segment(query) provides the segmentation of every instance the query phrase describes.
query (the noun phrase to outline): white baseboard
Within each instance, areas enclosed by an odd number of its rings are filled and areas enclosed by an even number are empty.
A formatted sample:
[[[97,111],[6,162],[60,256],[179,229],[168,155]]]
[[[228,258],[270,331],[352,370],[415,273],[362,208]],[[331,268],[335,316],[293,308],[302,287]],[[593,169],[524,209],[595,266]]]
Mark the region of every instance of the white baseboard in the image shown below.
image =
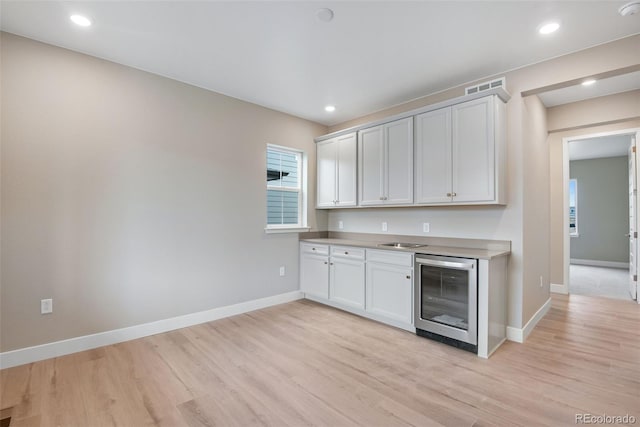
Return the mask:
[[[0,353],[0,370],[37,361],[56,357],[109,345],[157,334],[216,320],[304,298],[303,293],[297,290],[291,292],[198,312],[115,330],[98,333],[16,350]]]
[[[591,266],[612,268],[629,269],[629,263],[622,262],[602,261],[598,260],[578,259],[570,258],[570,264]]]
[[[507,329],[507,340],[516,342],[523,343],[538,323],[544,316],[549,310],[551,306],[551,299],[549,298],[539,309],[534,315],[527,323],[524,328],[521,329],[508,326]]]
[[[568,286],[564,284],[552,284],[554,283],[550,284],[550,292],[552,293],[565,294],[565,295],[569,293]]]
[[[497,345],[496,344],[493,348],[486,356],[478,354],[478,357],[485,359],[488,359],[504,342],[508,340],[505,336]]]

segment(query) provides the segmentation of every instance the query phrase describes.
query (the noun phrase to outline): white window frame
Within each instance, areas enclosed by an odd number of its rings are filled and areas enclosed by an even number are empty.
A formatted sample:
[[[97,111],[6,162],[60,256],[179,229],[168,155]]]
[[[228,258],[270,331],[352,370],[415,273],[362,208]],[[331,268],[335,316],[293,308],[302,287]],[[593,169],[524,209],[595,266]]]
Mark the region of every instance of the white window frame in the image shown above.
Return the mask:
[[[265,233],[279,233],[300,232],[309,231],[307,224],[307,158],[305,153],[301,150],[273,144],[267,144],[265,152],[265,174],[262,176],[266,176],[267,158],[268,151],[277,151],[288,154],[296,154],[298,159],[298,166],[299,178],[297,187],[270,186],[268,180],[266,184],[265,195],[267,195],[268,190],[298,192],[298,219],[297,224],[267,224],[267,217],[265,211]]]
[[[574,193],[575,201],[575,226],[573,230],[569,227],[569,233],[570,237],[579,237],[578,227],[579,221],[578,214],[579,216],[578,207],[578,184],[577,179],[571,178],[569,181],[569,198],[571,193],[570,190],[572,181],[575,185],[575,195]],[[569,212],[571,208],[571,204],[569,200]],[[570,225],[570,220],[569,223]]]

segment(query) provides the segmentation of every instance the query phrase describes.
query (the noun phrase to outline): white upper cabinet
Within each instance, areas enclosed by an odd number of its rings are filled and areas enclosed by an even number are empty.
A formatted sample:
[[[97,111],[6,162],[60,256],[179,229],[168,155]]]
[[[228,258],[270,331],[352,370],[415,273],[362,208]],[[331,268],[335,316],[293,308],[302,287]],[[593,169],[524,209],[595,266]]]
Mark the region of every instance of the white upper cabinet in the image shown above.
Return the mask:
[[[397,205],[413,203],[413,117],[404,119],[359,131],[358,136],[359,199],[358,204],[362,206],[383,205]]]
[[[495,150],[493,110],[494,98],[490,97],[466,102],[452,107],[452,155],[453,159],[452,192],[453,201],[462,202],[487,202],[495,200]]]
[[[443,203],[451,201],[452,175],[451,107],[432,111],[416,116],[416,145],[415,149],[416,163],[416,203]]]
[[[383,200],[384,186],[384,131],[382,125],[360,131],[358,135],[359,194],[359,205],[373,205],[382,204]]]
[[[385,136],[387,143],[386,187],[385,204],[409,204],[413,203],[413,117],[409,118],[397,121],[385,125]]]
[[[317,170],[317,207],[334,207],[336,198],[336,181],[337,175],[336,171],[337,153],[337,143],[333,140],[328,140],[316,144]]]
[[[336,206],[342,207],[349,206],[356,206],[357,200],[356,194],[357,186],[357,139],[356,132],[342,137],[338,137],[338,154],[337,171],[338,175],[337,180],[337,201]]]
[[[317,208],[345,207],[356,206],[356,194],[357,140],[355,132],[317,143],[316,147],[317,161]]]
[[[475,94],[446,101],[436,106],[428,106],[374,123],[351,129],[346,134],[317,142],[318,178],[317,208],[420,205],[485,205],[506,204],[506,106],[509,96],[502,88],[488,90],[486,94]]]
[[[505,153],[504,130],[504,104],[494,96],[487,96],[416,116],[416,204],[504,204],[504,170]]]

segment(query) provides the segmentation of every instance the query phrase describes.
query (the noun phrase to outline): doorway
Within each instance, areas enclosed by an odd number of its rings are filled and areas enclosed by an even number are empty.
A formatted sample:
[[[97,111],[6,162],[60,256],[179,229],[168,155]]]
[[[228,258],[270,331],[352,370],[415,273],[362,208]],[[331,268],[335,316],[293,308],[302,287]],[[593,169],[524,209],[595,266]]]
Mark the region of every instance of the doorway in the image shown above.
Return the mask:
[[[637,299],[636,253],[637,249],[637,217],[635,213],[637,193],[637,183],[635,151],[630,148],[635,145],[637,129],[565,138],[563,142],[563,152],[564,164],[563,173],[565,193],[564,210],[565,233],[564,238],[564,283],[568,284],[567,292],[578,294],[630,300]]]

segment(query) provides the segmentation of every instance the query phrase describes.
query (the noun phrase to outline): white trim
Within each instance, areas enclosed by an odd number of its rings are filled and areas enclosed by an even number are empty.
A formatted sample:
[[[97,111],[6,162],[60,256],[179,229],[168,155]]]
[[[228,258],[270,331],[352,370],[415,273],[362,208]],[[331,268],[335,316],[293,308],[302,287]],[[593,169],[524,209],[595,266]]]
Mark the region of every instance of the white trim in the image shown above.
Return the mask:
[[[546,315],[549,310],[551,306],[551,298],[549,298],[539,309],[532,317],[527,323],[524,328],[521,329],[508,326],[507,329],[507,340],[523,343],[533,330],[539,321]]]
[[[306,232],[310,231],[311,227],[293,227],[289,228],[281,227],[275,227],[271,228],[266,228],[264,229],[266,234],[288,233],[293,233]]]
[[[562,174],[563,184],[562,191],[563,215],[562,222],[563,226],[562,230],[563,240],[563,283],[568,284],[570,279],[569,270],[570,260],[569,262],[570,252],[570,227],[569,216],[570,212],[569,201],[570,162],[569,157],[569,142],[570,138],[563,138],[563,143],[562,147],[563,153],[563,163]]]
[[[267,198],[269,191],[283,191],[297,194],[298,206],[298,216],[296,224],[266,224],[265,230],[280,229],[287,229],[283,232],[298,232],[293,229],[300,229],[307,228],[307,211],[305,207],[306,203],[307,183],[306,168],[307,170],[307,158],[304,150],[277,145],[267,143],[267,148],[265,154],[265,167],[268,167],[268,159],[270,151],[288,155],[295,154],[299,179],[296,187],[270,185],[268,180],[266,183]],[[268,222],[268,213],[266,219]],[[300,230],[304,232],[309,230]]]
[[[630,266],[629,263],[621,262],[606,261],[594,260],[582,259],[578,259],[570,258],[570,264],[591,266],[613,268],[626,269],[628,270]]]
[[[505,337],[490,351],[485,355],[481,354],[478,354],[478,357],[485,359],[488,359],[506,340],[507,342],[507,338]]]
[[[568,144],[572,141],[608,136],[619,135],[631,135],[640,132],[640,127],[620,130],[565,137],[563,139],[563,168],[562,172],[563,178],[563,283],[569,284],[570,252],[569,217],[569,177],[570,169],[569,148]],[[637,302],[640,304],[640,297]]]
[[[563,284],[555,284],[551,283],[550,286],[550,293],[566,294],[564,295],[569,294],[569,290],[567,285]]]
[[[569,178],[569,188],[570,189],[572,181],[575,185],[575,192],[574,196],[575,200],[574,199],[575,207],[575,226],[573,230],[569,229],[571,237],[579,237],[579,230],[578,226],[579,222],[578,201],[578,182],[576,178]],[[571,204],[569,200],[569,209],[571,209]],[[569,197],[570,199],[570,193],[571,193],[569,189]]]
[[[304,296],[300,290],[248,301],[157,321],[109,331],[54,342],[36,346],[0,353],[0,368],[3,369],[100,347],[187,327],[220,319],[300,299]]]

